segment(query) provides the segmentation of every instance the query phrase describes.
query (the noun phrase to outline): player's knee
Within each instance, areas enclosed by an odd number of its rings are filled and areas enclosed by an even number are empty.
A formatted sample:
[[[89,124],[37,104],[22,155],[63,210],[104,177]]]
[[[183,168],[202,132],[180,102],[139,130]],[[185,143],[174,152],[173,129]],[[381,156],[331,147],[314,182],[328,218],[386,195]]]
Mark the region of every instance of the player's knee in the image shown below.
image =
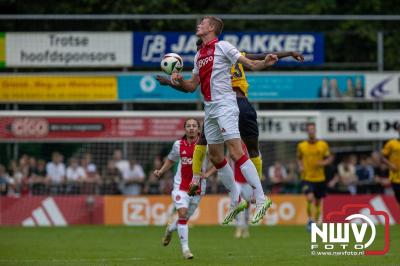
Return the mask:
[[[225,157],[223,156],[218,155],[220,154],[213,154],[209,153],[209,158],[211,162],[215,165],[219,165],[220,164],[224,161]]]
[[[186,208],[181,208],[179,209],[178,210],[178,217],[181,218],[187,218],[188,209]]]

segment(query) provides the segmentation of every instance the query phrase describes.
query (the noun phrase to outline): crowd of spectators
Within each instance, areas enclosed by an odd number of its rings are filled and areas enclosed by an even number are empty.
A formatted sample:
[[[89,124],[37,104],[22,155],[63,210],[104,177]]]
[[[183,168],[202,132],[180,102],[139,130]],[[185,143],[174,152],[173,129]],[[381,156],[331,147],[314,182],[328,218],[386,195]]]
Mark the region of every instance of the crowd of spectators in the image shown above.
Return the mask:
[[[91,155],[87,153],[77,157],[71,157],[66,161],[61,153],[54,151],[49,162],[24,154],[18,160],[12,160],[7,166],[0,164],[0,195],[22,195],[31,194],[35,195],[76,194],[119,194],[130,195],[153,194],[169,194],[173,187],[173,171],[169,171],[160,180],[152,173],[161,167],[163,158],[157,156],[144,168],[141,163],[132,158],[128,159],[123,157],[121,150],[114,150],[106,164],[101,168],[93,162]],[[390,183],[388,179],[389,170],[382,162],[380,152],[373,152],[369,155],[364,154],[360,155],[352,154],[341,156],[340,160],[325,168],[326,172],[328,193],[364,194],[369,193],[386,193],[390,188]],[[296,160],[286,161],[275,161],[263,170],[265,174],[262,178],[263,187],[270,193],[301,193],[301,179]],[[208,179],[207,193],[225,193],[224,188],[215,175]]]

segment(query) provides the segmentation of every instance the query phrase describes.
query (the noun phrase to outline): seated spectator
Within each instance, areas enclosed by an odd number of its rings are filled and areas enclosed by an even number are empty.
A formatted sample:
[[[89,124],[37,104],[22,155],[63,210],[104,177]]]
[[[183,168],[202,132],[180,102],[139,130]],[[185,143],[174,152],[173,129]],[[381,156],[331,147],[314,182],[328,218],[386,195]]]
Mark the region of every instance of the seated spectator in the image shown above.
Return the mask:
[[[31,169],[31,175],[30,179],[32,192],[35,195],[41,195],[46,194],[48,193],[47,189],[50,182],[50,180],[48,176],[47,177],[46,166],[46,162],[41,159],[37,161],[37,166],[33,169]]]
[[[10,177],[6,171],[6,168],[3,166],[5,165],[0,164],[0,195],[7,195],[10,182]]]
[[[352,195],[356,193],[356,184],[357,182],[356,169],[355,167],[356,157],[352,155],[348,157],[347,157],[340,163],[339,164],[337,168],[338,172],[337,176],[332,179],[328,184],[329,189],[330,188],[335,188],[335,191],[339,193],[348,193],[352,194]]]
[[[279,162],[281,161],[277,161],[273,164],[275,165],[270,166],[268,170],[268,174],[272,187],[271,192],[274,193],[280,193],[281,191],[282,185],[284,181],[287,177],[287,173],[285,167]]]
[[[63,156],[58,152],[53,152],[52,155],[52,161],[46,164],[46,171],[51,183],[51,193],[58,193],[56,194],[63,192],[63,184],[65,183],[66,177],[66,171],[65,166],[63,162]]]
[[[21,183],[24,178],[24,176],[23,172],[21,168],[16,160],[11,160],[9,166],[9,170],[10,176],[9,180],[8,193],[10,195],[18,195],[20,186]]]
[[[373,185],[374,179],[374,172],[373,168],[369,163],[368,165],[368,160],[367,156],[363,155],[360,159],[359,165],[356,166],[356,174],[358,179],[357,184],[357,193],[360,194],[365,194],[369,192],[372,192],[371,189]]]
[[[121,182],[121,186],[123,194],[128,195],[140,195],[142,191],[142,187],[145,179],[145,176],[143,168],[134,158],[131,162],[131,168],[128,174],[128,175],[123,176],[123,178]]]

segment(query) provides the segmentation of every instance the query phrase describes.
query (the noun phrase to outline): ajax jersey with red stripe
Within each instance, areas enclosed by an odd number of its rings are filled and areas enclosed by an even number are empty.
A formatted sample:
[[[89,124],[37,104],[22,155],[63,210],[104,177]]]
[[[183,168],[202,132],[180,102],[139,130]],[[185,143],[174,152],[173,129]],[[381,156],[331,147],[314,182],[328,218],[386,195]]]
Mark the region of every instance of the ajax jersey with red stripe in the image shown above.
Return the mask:
[[[168,155],[168,159],[172,161],[176,161],[180,160],[176,173],[174,177],[174,189],[176,189],[188,192],[189,190],[189,186],[191,182],[193,176],[192,165],[192,160],[195,146],[197,141],[193,142],[194,143],[189,143],[186,138],[182,138],[181,140],[177,140],[173,145],[172,149]],[[205,184],[203,181],[201,187],[201,192],[205,192]]]
[[[224,41],[219,41],[215,39],[205,44],[195,55],[193,73],[200,76],[201,91],[206,102],[218,101],[228,99],[236,100],[236,93],[232,90],[231,79],[231,66],[236,63],[241,54],[235,47],[228,42]]]

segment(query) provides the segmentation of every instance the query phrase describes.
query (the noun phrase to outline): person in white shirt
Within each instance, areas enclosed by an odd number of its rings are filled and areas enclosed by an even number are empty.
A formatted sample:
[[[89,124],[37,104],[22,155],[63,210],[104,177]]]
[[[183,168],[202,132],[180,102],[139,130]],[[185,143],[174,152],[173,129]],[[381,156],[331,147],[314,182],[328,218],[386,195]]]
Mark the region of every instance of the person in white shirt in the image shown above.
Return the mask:
[[[145,178],[145,174],[142,166],[134,159],[132,160],[131,161],[131,167],[128,175],[123,175],[123,188],[122,190],[123,194],[130,195],[140,195],[142,190],[142,188]]]
[[[83,180],[86,176],[86,174],[85,169],[78,164],[78,159],[73,157],[73,158],[70,159],[70,163],[66,170],[66,177],[68,182],[78,182]]]
[[[64,182],[65,180],[66,174],[66,170],[65,166],[63,162],[63,156],[59,153],[55,151],[52,155],[52,161],[46,164],[46,171],[48,176],[50,179],[51,183],[56,184],[60,184]]]
[[[119,170],[124,178],[129,178],[130,172],[130,164],[128,160],[124,159],[123,160],[122,151],[117,149],[117,150],[114,151],[113,156],[113,161],[114,161],[116,166]]]

